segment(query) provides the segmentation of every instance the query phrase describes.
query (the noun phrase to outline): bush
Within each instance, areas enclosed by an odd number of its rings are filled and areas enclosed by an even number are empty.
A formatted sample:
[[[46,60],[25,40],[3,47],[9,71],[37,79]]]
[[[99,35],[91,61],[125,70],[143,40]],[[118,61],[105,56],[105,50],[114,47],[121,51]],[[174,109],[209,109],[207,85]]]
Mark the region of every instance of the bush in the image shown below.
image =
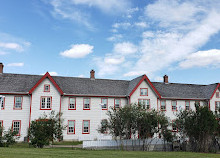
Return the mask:
[[[19,139],[19,137],[15,135],[17,135],[17,132],[12,130],[11,127],[8,131],[4,131],[3,133],[3,129],[4,128],[0,127],[0,147],[9,147],[9,146],[14,144],[16,143],[16,139]]]

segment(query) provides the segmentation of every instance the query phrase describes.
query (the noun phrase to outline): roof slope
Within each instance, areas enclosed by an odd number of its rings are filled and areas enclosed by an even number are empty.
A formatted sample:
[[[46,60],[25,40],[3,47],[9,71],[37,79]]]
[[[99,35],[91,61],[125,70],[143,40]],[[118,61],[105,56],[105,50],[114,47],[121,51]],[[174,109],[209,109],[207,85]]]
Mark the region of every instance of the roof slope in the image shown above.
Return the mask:
[[[152,82],[152,83],[159,92],[160,93],[162,97],[173,98],[185,98],[191,99],[189,98],[200,99],[209,99],[214,91],[218,84],[204,85],[188,84],[170,83],[166,84],[168,83],[155,82]]]
[[[85,95],[108,96],[129,96],[129,95],[139,82],[140,82],[144,75],[142,75],[130,81],[124,80],[120,80],[98,79],[92,80],[89,78],[67,77],[55,76],[52,77],[65,94],[80,95]],[[162,97],[172,98],[197,99],[209,99],[212,95],[218,84],[202,85],[189,84],[169,83],[167,84],[159,82],[152,82],[153,85]],[[43,76],[41,75],[12,74],[6,73],[2,73],[4,74],[0,74],[0,93],[13,93],[17,92],[24,93],[28,93],[36,84]]]

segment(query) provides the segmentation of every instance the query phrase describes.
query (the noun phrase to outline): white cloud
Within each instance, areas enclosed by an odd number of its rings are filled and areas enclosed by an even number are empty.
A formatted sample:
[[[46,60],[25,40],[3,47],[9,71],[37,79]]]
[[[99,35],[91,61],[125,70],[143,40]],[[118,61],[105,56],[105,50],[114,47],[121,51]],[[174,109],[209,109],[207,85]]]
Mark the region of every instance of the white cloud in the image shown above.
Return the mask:
[[[23,67],[24,65],[24,63],[10,63],[6,65],[9,67]]]
[[[138,50],[138,48],[133,43],[129,42],[121,42],[123,43],[118,43],[114,45],[113,52],[120,54],[126,55],[131,54],[133,54],[137,52]]]
[[[133,8],[131,8],[127,10],[127,14],[126,17],[128,18],[132,18],[132,17],[134,13],[139,11],[139,8],[137,7]]]
[[[136,22],[133,24],[137,27],[144,28],[148,27],[147,23],[145,22]]]
[[[4,55],[8,54],[8,52],[2,51],[0,49],[0,55]]]
[[[52,76],[58,76],[58,73],[53,71],[48,73]]]
[[[108,41],[116,41],[121,39],[122,38],[124,37],[120,34],[115,34],[113,35],[112,36],[107,38]]]
[[[155,33],[151,31],[146,31],[142,33],[142,37],[145,38],[150,38],[154,37],[154,35]]]
[[[220,66],[220,50],[216,49],[212,49],[212,50],[203,51],[199,51],[195,53],[190,54],[185,60],[180,62],[179,65],[179,67],[185,69],[195,67],[203,67],[212,65],[215,66]]]
[[[93,51],[94,46],[92,46],[88,44],[74,44],[76,45],[72,45],[71,48],[60,53],[60,55],[65,56],[63,57],[74,58],[82,58],[89,54],[91,54]]]
[[[83,78],[86,77],[82,74],[77,77]]]
[[[115,23],[111,26],[114,28],[118,28],[116,29],[121,28],[126,29],[131,26],[133,26],[128,22],[123,22],[121,23]]]
[[[106,65],[107,64],[117,65],[122,63],[126,60],[125,59],[124,57],[117,58],[111,57],[105,57],[104,61]]]
[[[23,51],[23,47],[17,43],[10,43],[0,42],[0,48],[7,49],[15,50],[16,51],[20,51],[18,52]]]

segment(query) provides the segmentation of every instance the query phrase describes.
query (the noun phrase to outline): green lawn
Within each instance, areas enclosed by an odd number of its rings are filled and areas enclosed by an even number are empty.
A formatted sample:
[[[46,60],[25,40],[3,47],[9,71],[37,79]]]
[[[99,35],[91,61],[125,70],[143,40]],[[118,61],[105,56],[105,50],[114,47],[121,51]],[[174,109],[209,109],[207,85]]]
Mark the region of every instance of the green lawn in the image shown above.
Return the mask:
[[[54,157],[52,158],[61,157],[68,157],[87,158],[85,157],[94,158],[115,158],[122,157],[131,158],[135,157],[142,158],[164,158],[162,157],[171,158],[219,158],[220,156],[219,154],[212,154],[200,153],[180,152],[152,152],[132,151],[118,151],[112,150],[114,151],[108,150],[87,150],[79,149],[73,150],[66,148],[52,148],[48,149],[44,148],[45,149],[29,148],[0,148],[0,157],[10,158],[11,157],[21,158],[22,157],[41,158]]]

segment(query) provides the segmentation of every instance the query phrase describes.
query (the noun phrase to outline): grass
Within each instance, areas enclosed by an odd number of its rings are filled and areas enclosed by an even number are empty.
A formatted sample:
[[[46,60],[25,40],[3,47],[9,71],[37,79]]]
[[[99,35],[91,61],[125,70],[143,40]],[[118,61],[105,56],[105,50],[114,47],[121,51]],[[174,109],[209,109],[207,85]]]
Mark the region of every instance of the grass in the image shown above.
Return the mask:
[[[35,148],[0,148],[0,158],[14,158],[12,157],[21,158],[26,157],[39,158],[43,158],[41,157],[47,158],[54,157],[52,158],[60,157],[69,158],[67,157],[87,158],[85,157],[94,158],[104,158],[102,157],[109,158],[115,158],[122,157],[131,158],[135,157],[142,158],[194,158],[219,158],[219,154],[200,153],[184,152],[152,152],[132,151],[126,151],[106,150],[90,150],[76,149],[72,150],[68,148],[48,148],[50,149],[45,148],[41,149]]]

